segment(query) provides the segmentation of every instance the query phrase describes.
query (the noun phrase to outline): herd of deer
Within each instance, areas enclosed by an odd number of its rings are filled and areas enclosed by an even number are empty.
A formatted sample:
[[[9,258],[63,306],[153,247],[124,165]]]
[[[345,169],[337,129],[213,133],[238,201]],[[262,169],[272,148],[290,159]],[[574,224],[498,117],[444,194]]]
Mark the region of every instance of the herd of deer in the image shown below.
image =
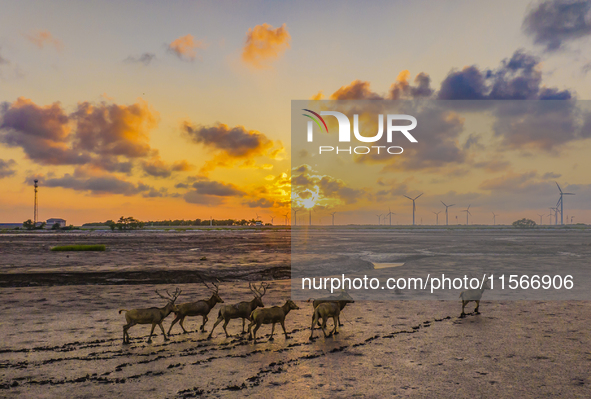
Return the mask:
[[[160,328],[166,342],[173,326],[178,322],[184,333],[189,332],[182,326],[186,316],[203,316],[203,321],[199,330],[206,333],[205,326],[211,309],[218,303],[225,303],[218,293],[218,284],[212,282],[211,286],[202,280],[203,284],[213,293],[209,299],[175,305],[175,302],[182,292],[178,287],[172,296],[166,289],[167,297],[156,291],[159,296],[167,300],[167,305],[161,308],[154,307],[145,309],[119,310],[119,314],[124,311],[127,324],[123,326],[123,344],[129,344],[129,328],[137,324],[151,324],[152,328],[147,342],[151,343],[154,330],[157,324]],[[224,320],[223,328],[227,338],[230,336],[225,328],[231,319],[242,319],[242,334],[246,334],[245,327],[246,319],[250,322],[248,328],[249,340],[253,340],[256,345],[256,333],[262,324],[272,324],[271,335],[268,341],[273,341],[274,328],[277,323],[281,325],[286,339],[290,339],[285,328],[285,318],[290,311],[301,309],[291,300],[287,300],[284,305],[265,308],[262,299],[268,289],[268,284],[262,283],[257,287],[249,283],[249,287],[254,296],[252,300],[230,305],[222,305],[218,313],[218,317],[212,329],[207,338],[210,339],[216,327]],[[340,313],[348,303],[354,303],[353,297],[343,290],[336,296],[313,300],[313,310],[310,339],[314,339],[314,330],[316,325],[321,327],[326,338],[338,333],[338,327],[343,325],[340,322]],[[485,289],[490,289],[487,283],[480,289],[472,289],[463,291],[460,295],[462,302],[462,311],[460,318],[465,316],[464,309],[467,303],[472,301],[476,302],[475,314],[478,314],[480,300]],[[176,317],[171,324],[166,334],[161,322],[171,313],[175,313]],[[328,333],[326,331],[327,321],[332,318],[335,327]]]
[[[210,299],[178,304],[174,304],[182,292],[179,288],[171,295],[167,290],[165,296],[156,291],[159,296],[167,300],[166,306],[159,308],[136,309],[130,310],[120,309],[119,313],[125,312],[127,324],[123,326],[123,344],[130,344],[128,329],[137,324],[151,324],[152,328],[147,342],[151,344],[155,326],[159,326],[165,340],[169,340],[168,336],[174,326],[178,321],[184,333],[188,333],[183,324],[185,317],[190,316],[202,316],[203,322],[199,329],[202,332],[206,332],[205,327],[211,309],[218,303],[225,303],[218,293],[219,288],[215,282],[210,285],[203,281],[206,287],[211,291]],[[230,336],[225,328],[231,319],[242,319],[242,334],[246,334],[245,327],[246,319],[250,322],[248,328],[249,340],[256,342],[256,333],[262,324],[272,324],[271,336],[268,340],[273,341],[275,325],[279,322],[287,339],[290,338],[285,328],[285,318],[290,311],[300,309],[292,300],[287,300],[284,305],[265,308],[262,299],[268,289],[268,284],[262,283],[257,287],[249,283],[249,287],[254,296],[252,300],[230,305],[222,305],[218,313],[218,317],[208,337],[210,339],[216,327],[224,320],[223,327],[226,337]],[[340,311],[349,303],[355,302],[344,290],[339,295],[313,301],[314,311],[312,318],[312,322],[310,339],[313,339],[314,326],[317,324],[322,328],[325,338],[338,333],[337,329],[340,324]],[[175,313],[176,317],[172,321],[167,334],[162,325],[163,320],[171,313]],[[331,317],[335,324],[330,334],[326,332],[326,323]]]

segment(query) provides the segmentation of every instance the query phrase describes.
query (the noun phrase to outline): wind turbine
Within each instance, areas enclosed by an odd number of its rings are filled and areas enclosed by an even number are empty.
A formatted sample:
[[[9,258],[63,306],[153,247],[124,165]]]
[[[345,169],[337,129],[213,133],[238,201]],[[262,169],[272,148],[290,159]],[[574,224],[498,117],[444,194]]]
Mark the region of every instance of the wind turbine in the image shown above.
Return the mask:
[[[441,211],[437,212],[435,212],[433,211],[434,214],[436,214],[436,225],[438,225],[438,216],[440,212],[441,214]]]
[[[297,226],[297,212],[300,210],[294,209],[293,208],[294,216],[294,226]]]
[[[493,225],[496,225],[496,217],[497,215],[493,212],[492,211],[493,217]]]
[[[396,214],[391,212],[390,207],[389,209],[389,213],[385,215],[388,216],[389,216],[389,223],[390,227],[392,225],[391,222],[391,216],[394,214],[394,215]]]
[[[471,205],[470,204],[466,210],[462,210],[462,212],[466,212],[467,221],[466,225],[470,224],[469,223],[469,216],[471,216],[471,212],[470,214],[469,209]]]
[[[555,225],[557,225],[557,207],[550,207],[549,209],[554,212],[555,221]],[[551,213],[552,216],[552,211]]]
[[[563,220],[563,195],[576,195],[573,193],[564,193],[561,189],[557,182],[555,182],[559,190],[560,194],[559,204],[560,204],[561,223],[561,225],[564,225]],[[558,207],[558,204],[557,205]]]
[[[273,226],[273,223],[275,216],[270,217],[271,219],[271,223]]]
[[[446,225],[448,225],[448,208],[455,205],[456,204],[447,205],[441,201],[441,203],[445,206],[446,210],[445,208],[446,221]]]
[[[378,218],[378,225],[380,225],[380,222],[382,214],[380,214],[375,216],[379,217]]]
[[[413,227],[415,224],[415,216],[416,206],[415,202],[419,197],[423,195],[423,192],[416,197],[414,199],[409,197],[405,195],[404,196],[409,199],[412,200],[413,204]]]
[[[545,215],[541,214],[538,214],[538,215],[540,218],[540,225],[544,224],[543,223],[543,216]]]
[[[334,215],[338,212],[334,211],[336,212],[331,213],[332,217],[332,224],[334,227]]]
[[[287,214],[284,214],[285,218],[285,225],[288,225],[288,217],[289,213],[285,213]]]

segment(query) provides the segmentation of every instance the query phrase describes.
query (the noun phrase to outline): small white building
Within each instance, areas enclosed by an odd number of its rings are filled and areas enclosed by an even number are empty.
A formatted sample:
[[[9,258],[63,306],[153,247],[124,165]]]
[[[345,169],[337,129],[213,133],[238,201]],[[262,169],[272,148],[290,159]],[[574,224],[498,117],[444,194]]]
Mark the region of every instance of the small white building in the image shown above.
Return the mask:
[[[54,224],[58,223],[59,225],[59,227],[66,227],[66,220],[59,218],[51,218],[46,221],[46,227],[50,228],[53,227]]]

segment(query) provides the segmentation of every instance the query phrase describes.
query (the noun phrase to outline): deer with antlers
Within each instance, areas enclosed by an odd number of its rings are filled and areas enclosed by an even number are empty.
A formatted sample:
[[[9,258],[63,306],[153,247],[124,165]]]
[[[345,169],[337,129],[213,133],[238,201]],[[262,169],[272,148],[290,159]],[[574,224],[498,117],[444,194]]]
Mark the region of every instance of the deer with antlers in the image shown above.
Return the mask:
[[[178,311],[179,309],[175,302],[182,291],[178,287],[172,296],[166,289],[167,297],[164,296],[157,291],[156,292],[160,297],[167,300],[169,302],[162,308],[153,307],[146,309],[135,309],[131,310],[123,309],[118,310],[120,315],[124,310],[127,324],[123,326],[123,344],[130,344],[130,339],[128,329],[137,324],[152,324],[152,326],[149,338],[147,342],[152,343],[152,337],[156,324],[160,327],[165,340],[169,340],[162,325],[162,321],[172,312]]]
[[[207,316],[213,307],[218,303],[225,303],[218,294],[218,284],[212,283],[213,288],[208,285],[203,279],[200,280],[212,294],[208,300],[202,300],[180,304],[177,311],[175,311],[176,316],[169,328],[168,335],[170,335],[171,329],[178,321],[184,333],[189,333],[184,327],[183,324],[185,317],[190,316],[203,316],[203,321],[201,327],[198,329],[202,332],[206,332],[205,325],[208,320]]]
[[[301,309],[291,300],[287,300],[283,306],[275,306],[270,308],[260,309],[255,309],[250,316],[251,322],[248,328],[249,335],[249,340],[253,340],[256,345],[256,335],[257,331],[261,326],[263,324],[272,324],[271,337],[270,335],[269,341],[273,341],[274,328],[276,323],[280,323],[283,329],[286,339],[290,338],[287,333],[285,327],[285,319],[288,313],[292,310],[296,310]],[[254,329],[251,328],[255,325]]]
[[[246,334],[245,327],[245,321],[247,320],[252,321],[250,315],[257,307],[265,307],[262,301],[262,297],[264,296],[269,285],[264,283],[261,283],[258,289],[249,282],[249,289],[254,294],[254,298],[250,301],[246,301],[231,305],[225,305],[221,307],[218,314],[218,318],[213,327],[208,337],[210,339],[215,329],[221,321],[224,321],[223,328],[228,339],[229,335],[225,328],[231,319],[235,319],[242,318],[242,334]]]

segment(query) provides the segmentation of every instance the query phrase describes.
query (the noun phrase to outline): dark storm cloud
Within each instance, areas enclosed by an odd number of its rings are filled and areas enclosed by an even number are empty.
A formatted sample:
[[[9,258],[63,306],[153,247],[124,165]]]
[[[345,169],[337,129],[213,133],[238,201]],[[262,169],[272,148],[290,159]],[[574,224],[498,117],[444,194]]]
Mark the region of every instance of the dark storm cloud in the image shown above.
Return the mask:
[[[247,206],[251,208],[269,208],[273,207],[275,203],[265,198],[260,198],[256,200],[252,200],[243,202],[243,205]]]
[[[76,177],[66,173],[63,177],[57,178],[50,178],[43,181],[43,185],[49,187],[59,187],[71,189],[78,191],[88,191],[94,194],[120,194],[129,196],[151,190],[151,187],[141,183],[135,184],[117,178],[113,176],[97,177]]]
[[[201,194],[194,190],[190,191],[183,195],[183,197],[187,203],[202,205],[206,205],[211,206],[223,204],[224,200],[223,197],[219,197],[215,196]]]
[[[150,148],[148,131],[157,124],[157,115],[142,101],[128,106],[107,103],[93,104],[87,102],[79,103],[75,112],[69,115],[64,111],[59,102],[44,106],[37,105],[30,100],[21,97],[12,103],[4,103],[0,105],[0,142],[10,147],[21,147],[30,160],[46,165],[81,165],[86,164],[110,172],[131,173],[133,165],[130,159],[157,155],[157,151]]]
[[[547,51],[555,51],[561,49],[565,43],[574,41],[583,37],[591,35],[591,0],[551,0],[539,2],[528,11],[523,22],[523,28],[526,33],[531,36],[536,44],[544,45]]]
[[[156,158],[149,161],[142,161],[142,167],[145,174],[154,177],[159,178],[163,178],[170,177],[173,172],[178,172],[191,170],[192,166],[185,160],[175,162],[172,164],[168,164],[164,162],[159,158]]]
[[[228,184],[220,182],[208,180],[201,180],[196,182],[192,186],[196,192],[203,195],[208,195],[224,197],[231,196],[241,196],[245,194],[245,192],[239,189],[233,184]]]
[[[157,124],[157,115],[151,110],[145,102],[141,101],[130,106],[104,103],[92,104],[87,102],[79,103],[75,112],[71,114],[71,118],[76,121],[76,130],[74,148],[91,152],[101,155],[122,156],[132,158],[145,157],[151,153],[151,149],[148,143],[148,131]]]
[[[156,57],[156,55],[152,53],[147,53],[147,52],[142,54],[138,57],[139,56],[130,56],[124,60],[125,62],[130,63],[140,63],[144,65],[144,66],[148,66]]]
[[[556,88],[547,88],[542,86],[542,76],[539,66],[540,60],[522,50],[517,50],[511,57],[502,61],[501,66],[494,70],[481,70],[476,66],[465,67],[460,71],[451,71],[441,84],[440,90],[437,94],[437,99],[448,100],[523,100],[527,99],[534,100],[550,100],[554,99],[561,100],[571,99],[574,95],[568,90],[560,90]]]
[[[231,128],[227,125],[218,123],[217,125],[209,127],[203,126],[199,126],[193,127],[187,124],[183,125],[183,129],[190,139],[196,143],[217,149],[222,151],[231,157],[241,158],[256,155],[260,155],[273,146],[273,142],[260,132],[253,130],[248,131],[242,126],[238,126]]]
[[[6,160],[0,159],[0,179],[7,177],[13,176],[16,172],[13,168],[17,163],[12,159]]]
[[[65,113],[58,102],[48,106],[42,107],[25,98],[20,97],[13,103],[3,103],[0,107],[0,114],[2,118],[0,126],[0,142],[10,147],[21,147],[30,159],[42,164],[55,165],[69,165],[86,163],[91,159],[88,155],[73,149],[68,145],[71,138],[69,124],[69,118]]]

